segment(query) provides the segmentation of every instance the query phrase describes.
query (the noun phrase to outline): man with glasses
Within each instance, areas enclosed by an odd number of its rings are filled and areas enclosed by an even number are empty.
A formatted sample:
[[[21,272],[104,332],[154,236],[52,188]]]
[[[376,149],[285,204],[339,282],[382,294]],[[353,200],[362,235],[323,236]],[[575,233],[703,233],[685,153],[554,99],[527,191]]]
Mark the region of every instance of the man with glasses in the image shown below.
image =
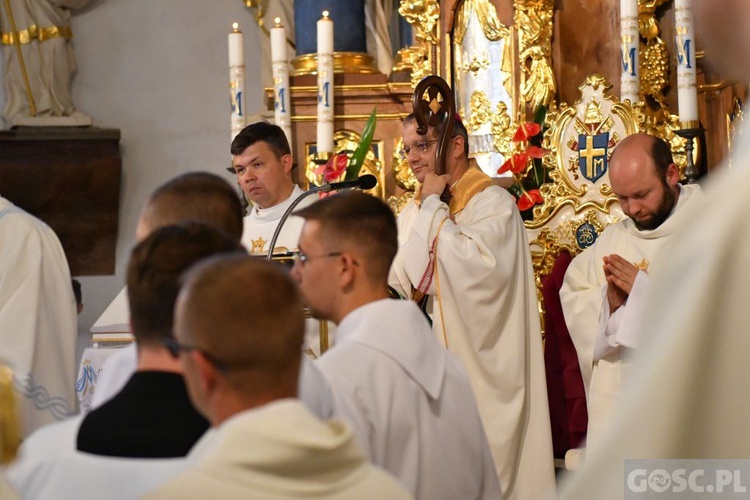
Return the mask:
[[[504,494],[509,498],[543,498],[554,490],[553,458],[540,325],[530,251],[524,225],[512,196],[494,183],[469,157],[468,134],[460,119],[454,119],[446,157],[446,175],[436,175],[436,150],[442,129],[430,127],[426,135],[418,135],[415,117],[411,114],[403,122],[403,153],[420,185],[413,200],[405,206],[398,220],[399,250],[391,269],[389,284],[404,296],[420,302],[432,320],[434,334],[441,344],[461,358],[471,380]],[[447,186],[452,196],[448,204],[440,198]]]
[[[292,271],[306,303],[315,317],[330,320],[337,324],[338,343],[316,362],[334,389],[336,413],[353,425],[360,444],[373,463],[396,475],[417,499],[500,499],[500,490],[491,454],[478,412],[470,383],[460,362],[437,343],[424,316],[412,301],[389,299],[387,276],[398,247],[395,217],[381,200],[360,192],[348,192],[325,198],[295,213],[305,219],[299,243],[299,258]]]
[[[411,497],[397,481],[369,464],[358,448],[350,428],[340,421],[319,421],[296,398],[304,326],[301,300],[294,283],[280,267],[245,256],[224,256],[201,264],[188,274],[176,306],[174,349],[179,353],[192,401],[215,427],[199,444],[192,456],[197,462],[195,467],[157,490],[148,498],[246,498],[405,499]]]

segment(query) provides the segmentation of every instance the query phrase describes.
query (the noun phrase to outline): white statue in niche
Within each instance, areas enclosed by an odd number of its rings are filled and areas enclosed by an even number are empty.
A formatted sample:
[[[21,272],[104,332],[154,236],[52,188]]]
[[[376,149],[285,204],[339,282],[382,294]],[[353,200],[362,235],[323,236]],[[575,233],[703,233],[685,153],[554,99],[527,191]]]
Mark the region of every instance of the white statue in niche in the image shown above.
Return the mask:
[[[71,77],[76,68],[75,60],[70,41],[72,34],[70,26],[70,10],[84,7],[91,0],[3,0],[0,4],[0,26],[5,78],[4,85],[7,101],[2,115],[10,126],[82,126],[91,125],[91,118],[76,110],[71,99]]]

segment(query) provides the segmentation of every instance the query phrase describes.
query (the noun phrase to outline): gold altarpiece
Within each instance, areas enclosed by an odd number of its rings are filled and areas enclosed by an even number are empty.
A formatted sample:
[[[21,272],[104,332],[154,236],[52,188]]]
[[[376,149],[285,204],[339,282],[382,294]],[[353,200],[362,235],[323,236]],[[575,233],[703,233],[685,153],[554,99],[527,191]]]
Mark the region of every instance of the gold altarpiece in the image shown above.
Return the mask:
[[[605,175],[595,181],[570,181],[577,162],[593,149],[570,150],[571,133],[591,138],[605,132],[610,134],[603,154],[605,163],[618,140],[639,130],[663,137],[671,144],[677,165],[684,169],[686,162],[684,141],[673,132],[681,127],[677,111],[674,51],[674,8],[672,0],[639,0],[641,101],[631,106],[619,102],[620,47],[619,36],[619,0],[568,0],[562,10],[554,0],[403,0],[399,11],[415,28],[415,46],[404,51],[413,62],[412,85],[428,73],[437,73],[453,86],[460,114],[470,134],[470,151],[486,172],[492,174],[513,150],[512,135],[519,124],[530,120],[539,104],[548,107],[544,145],[548,152],[543,161],[554,181],[541,189],[546,201],[533,210],[533,219],[526,221],[538,278],[548,272],[555,256],[562,247],[575,254],[583,248],[575,242],[575,228],[581,226],[598,234],[609,223],[622,217]],[[696,158],[710,169],[719,164],[731,147],[731,133],[742,116],[742,102],[746,89],[699,69],[699,110],[702,124],[707,130],[705,142],[698,144]],[[596,115],[586,103],[597,102],[603,123],[609,123],[613,130],[587,129],[586,110],[590,111],[590,121]],[[567,119],[579,127],[565,132]],[[500,178],[496,182],[507,187],[512,180]],[[708,55],[698,52],[699,66]]]
[[[335,122],[337,150],[357,141],[370,111],[377,107],[378,121],[373,150],[364,168],[382,181],[375,194],[388,198],[396,211],[405,203],[416,184],[406,164],[396,154],[400,146],[400,120],[411,111],[410,100],[414,85],[427,74],[438,74],[453,86],[458,110],[470,134],[470,151],[485,171],[492,175],[514,147],[510,139],[518,124],[529,120],[539,104],[549,107],[546,126],[555,129],[557,120],[586,99],[584,87],[598,81],[608,102],[619,95],[619,0],[565,0],[563,8],[553,0],[401,0],[398,13],[413,26],[413,45],[398,51],[391,76],[363,69],[359,63],[342,61],[335,79]],[[639,0],[639,29],[641,37],[641,101],[628,110],[628,128],[617,131],[619,136],[641,130],[663,137],[671,143],[678,164],[685,167],[684,141],[673,133],[680,125],[677,116],[675,62],[670,54],[674,35],[674,8],[672,0]],[[725,157],[731,144],[731,131],[741,117],[745,89],[701,70],[699,74],[699,110],[703,126],[707,129],[706,141],[697,150],[710,169]],[[297,180],[304,185],[321,180],[314,174],[316,84],[315,75],[299,74],[291,78],[291,98],[295,156],[300,164]],[[535,208],[533,219],[526,222],[532,242],[547,228],[550,235],[560,234],[549,213],[560,213],[563,198],[554,195],[560,190],[558,179],[542,190],[548,194],[544,204]],[[544,144],[549,152],[543,162],[551,174],[565,168],[558,152],[567,147],[566,138],[551,136],[549,129]],[[617,204],[604,186],[597,187],[599,211],[607,217],[597,229],[609,222],[608,210]],[[574,214],[578,217],[586,216],[590,201],[580,199]],[[608,104],[602,110],[604,118],[617,118]],[[498,184],[509,186],[512,179],[497,178]],[[580,190],[573,190],[570,196],[581,198]],[[699,66],[703,57],[710,57],[699,52]]]

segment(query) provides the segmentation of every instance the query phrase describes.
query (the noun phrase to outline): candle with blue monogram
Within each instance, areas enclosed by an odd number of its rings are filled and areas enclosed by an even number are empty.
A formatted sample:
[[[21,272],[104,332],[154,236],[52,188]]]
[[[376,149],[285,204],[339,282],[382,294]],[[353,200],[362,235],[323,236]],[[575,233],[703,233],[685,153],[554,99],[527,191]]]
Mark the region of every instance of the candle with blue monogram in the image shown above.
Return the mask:
[[[334,118],[334,97],[333,92],[334,81],[333,48],[334,43],[333,22],[329,17],[328,11],[323,11],[321,19],[317,23],[317,72],[318,88],[317,127],[317,153],[333,153]]]
[[[289,76],[289,70],[286,46],[287,42],[286,29],[280,24],[280,18],[276,17],[274,21],[274,25],[270,30],[271,51],[274,91],[274,115],[276,125],[282,128],[291,147],[292,139]]]
[[[245,74],[243,44],[244,42],[242,33],[239,29],[238,23],[233,23],[232,28],[233,28],[228,37],[229,61],[229,85],[230,89],[231,125],[231,140],[246,126],[245,106]]]
[[[696,75],[695,42],[694,34],[693,17],[690,0],[675,0],[675,27],[678,99],[679,117],[685,128],[697,128],[698,116],[698,109]]]
[[[627,99],[632,103],[639,102],[639,73],[638,69],[639,51],[638,6],[638,0],[620,0],[621,51],[621,81],[620,100],[623,101]]]

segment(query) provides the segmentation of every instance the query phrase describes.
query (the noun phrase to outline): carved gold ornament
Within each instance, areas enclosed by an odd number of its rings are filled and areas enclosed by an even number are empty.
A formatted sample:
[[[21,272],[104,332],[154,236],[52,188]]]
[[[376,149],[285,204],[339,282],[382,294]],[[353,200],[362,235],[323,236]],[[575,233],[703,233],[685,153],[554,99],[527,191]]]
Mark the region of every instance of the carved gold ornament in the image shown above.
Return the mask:
[[[469,132],[476,131],[484,124],[490,121],[491,117],[491,103],[485,92],[480,90],[476,90],[471,94],[470,101],[470,118],[468,122],[468,126]]]
[[[533,209],[534,219],[526,222],[527,229],[541,229],[565,207],[569,207],[576,215],[590,208],[608,214],[610,206],[618,202],[609,185],[606,173],[607,165],[612,149],[622,138],[639,130],[635,115],[631,107],[625,103],[621,103],[614,97],[604,93],[613,87],[600,75],[592,75],[580,86],[582,98],[571,107],[563,103],[559,109],[551,107],[547,114],[543,148],[548,152],[543,159],[544,165],[548,168],[552,183],[545,184],[539,189],[545,201]]]
[[[640,44],[639,68],[640,76],[640,86],[642,94],[650,97],[661,107],[666,107],[664,91],[669,82],[669,54],[666,44],[660,37],[660,26],[655,14],[656,9],[668,0],[639,0],[638,4],[639,20],[639,34],[646,42]]]
[[[514,131],[511,118],[509,114],[507,105],[503,102],[499,102],[496,107],[496,111],[492,116],[492,123],[493,145],[495,150],[507,158],[512,151],[512,139]]]
[[[518,53],[520,65],[520,88],[524,100],[532,109],[536,109],[539,105],[548,105],[553,102],[556,91],[556,85],[551,65],[554,0],[515,0],[514,5],[515,10],[514,23],[518,31]]]
[[[407,22],[416,28],[415,37],[417,40],[432,44],[438,44],[437,26],[440,14],[440,8],[437,0],[402,0],[398,10],[399,14],[404,17]]]

